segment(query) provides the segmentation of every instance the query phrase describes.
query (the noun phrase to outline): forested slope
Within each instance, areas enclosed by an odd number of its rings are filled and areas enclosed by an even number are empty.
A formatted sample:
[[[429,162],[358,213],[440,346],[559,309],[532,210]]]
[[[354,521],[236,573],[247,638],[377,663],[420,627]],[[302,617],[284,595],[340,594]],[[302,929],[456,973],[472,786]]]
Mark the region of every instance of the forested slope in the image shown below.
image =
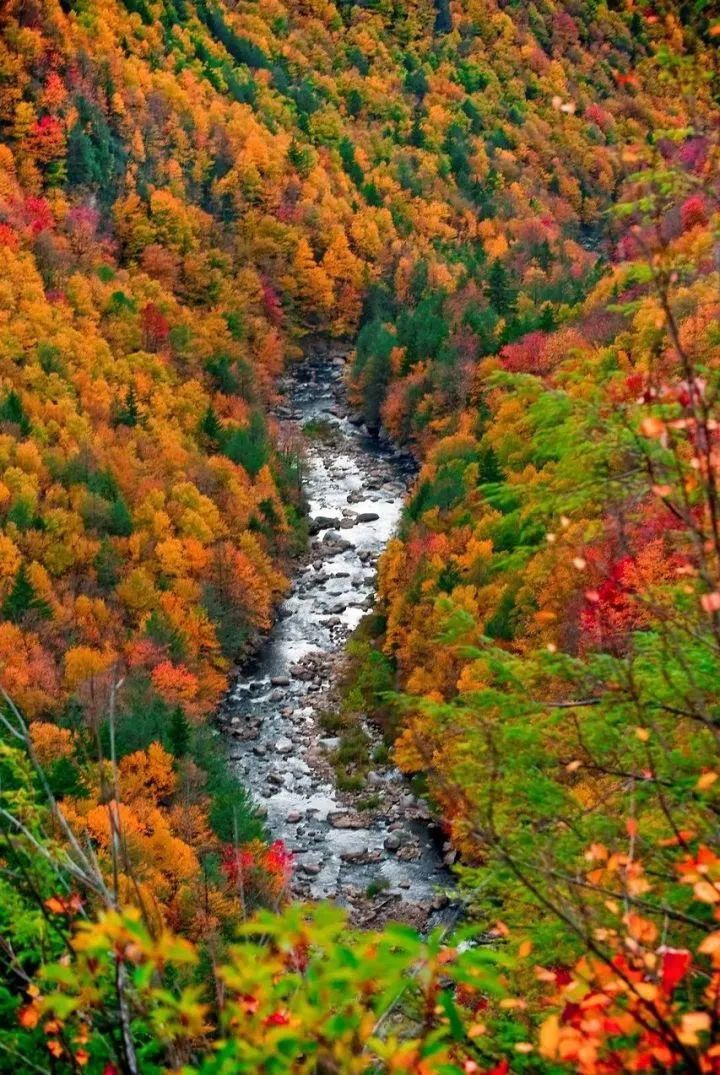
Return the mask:
[[[703,4],[652,9],[592,2],[333,3],[33,0],[4,4],[0,42],[0,675],[9,714],[2,752],[4,811],[2,1050],[44,1070],[365,1071],[555,1070],[714,1070],[717,867],[714,825],[720,545],[717,496],[717,21]],[[283,442],[270,415],[278,375],[316,333],[353,343],[349,390],[367,425],[411,446],[421,467],[400,531],[381,564],[379,614],[357,647],[366,706],[383,720],[400,764],[424,783],[460,855],[463,889],[485,939],[511,931],[510,956],[421,950],[405,933],[367,940],[356,960],[334,920],[305,924],[297,910],[263,925],[269,947],[227,955],[227,940],[251,907],[281,902],[289,864],[227,772],[207,727],[233,669],[267,629],[305,535],[297,446]],[[375,1038],[411,964],[419,969],[401,1044]],[[43,976],[42,965],[60,959],[77,916],[90,919],[72,957]],[[328,1006],[345,1014],[327,1029]]]

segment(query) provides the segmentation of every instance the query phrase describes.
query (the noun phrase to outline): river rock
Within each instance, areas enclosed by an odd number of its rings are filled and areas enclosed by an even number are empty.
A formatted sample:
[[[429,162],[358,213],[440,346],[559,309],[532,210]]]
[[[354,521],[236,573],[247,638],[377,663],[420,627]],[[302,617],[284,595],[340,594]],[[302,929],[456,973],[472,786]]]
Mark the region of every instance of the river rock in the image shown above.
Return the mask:
[[[371,512],[363,512],[357,515],[357,519],[359,523],[368,523],[380,520],[380,516],[378,513],[370,511]]]
[[[402,842],[400,835],[396,832],[391,832],[386,837],[384,841],[384,848],[389,851],[394,852],[398,851],[400,849]]]
[[[290,677],[283,675],[271,677],[270,682],[273,687],[285,687],[289,686],[291,682]]]
[[[379,853],[370,852],[367,846],[366,847],[353,851],[342,852],[340,856],[341,860],[346,863],[360,865],[378,861]]]
[[[332,827],[338,829],[350,829],[355,830],[364,828],[365,824],[358,814],[352,812],[334,811],[327,814],[327,820]]]
[[[418,844],[413,842],[402,845],[397,852],[397,858],[405,862],[416,861],[421,858],[421,850]]]
[[[341,519],[337,517],[324,516],[320,515],[311,519],[309,525],[309,532],[314,535],[318,533],[322,530],[326,530],[334,528],[340,525]]]
[[[282,736],[275,742],[274,747],[276,752],[282,755],[286,755],[292,753],[293,749],[293,743],[287,736]]]

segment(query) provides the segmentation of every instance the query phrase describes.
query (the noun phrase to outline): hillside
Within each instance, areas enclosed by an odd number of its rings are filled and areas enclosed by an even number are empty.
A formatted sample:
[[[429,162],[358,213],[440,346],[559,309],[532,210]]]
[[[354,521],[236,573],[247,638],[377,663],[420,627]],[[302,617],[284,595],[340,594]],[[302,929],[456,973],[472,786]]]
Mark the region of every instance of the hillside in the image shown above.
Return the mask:
[[[718,23],[709,5],[489,0],[268,3],[194,0],[8,0],[0,29],[0,682],[3,686],[0,1067],[58,1072],[247,1071],[588,1072],[717,1070],[717,739],[720,624],[720,506],[718,502]],[[348,346],[348,393],[367,428],[411,449],[420,468],[398,531],[380,563],[378,603],[349,648],[353,668],[341,733],[357,744],[358,705],[382,727],[388,748],[438,815],[452,844],[466,919],[483,939],[462,954],[402,931],[354,938],[328,909],[285,909],[290,861],[229,768],[211,721],[233,677],[269,631],[308,538],[301,446],[277,419],[280,375],[328,337]],[[248,913],[265,907],[257,949],[229,946]],[[361,783],[370,763],[348,749],[346,778]]]

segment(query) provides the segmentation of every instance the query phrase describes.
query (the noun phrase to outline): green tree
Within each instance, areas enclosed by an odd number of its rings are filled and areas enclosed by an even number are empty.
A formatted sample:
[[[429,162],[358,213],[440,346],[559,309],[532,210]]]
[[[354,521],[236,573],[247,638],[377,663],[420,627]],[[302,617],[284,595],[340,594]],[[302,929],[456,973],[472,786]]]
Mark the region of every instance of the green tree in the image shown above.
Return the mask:
[[[18,393],[12,388],[0,405],[0,423],[8,423],[18,426],[23,436],[27,436],[30,432],[31,426],[24,409],[22,401]]]
[[[509,273],[501,261],[497,259],[492,262],[488,275],[486,287],[488,299],[496,311],[500,314],[505,314],[510,311],[514,303],[514,293],[511,287]]]
[[[15,623],[20,623],[29,612],[33,612],[40,618],[50,618],[51,610],[48,604],[38,596],[28,575],[26,565],[22,563],[17,572],[13,585],[3,601],[2,608],[3,617]]]
[[[178,706],[173,711],[169,722],[167,739],[169,748],[174,757],[181,758],[186,756],[189,749],[191,737],[191,732],[189,723],[181,708]]]

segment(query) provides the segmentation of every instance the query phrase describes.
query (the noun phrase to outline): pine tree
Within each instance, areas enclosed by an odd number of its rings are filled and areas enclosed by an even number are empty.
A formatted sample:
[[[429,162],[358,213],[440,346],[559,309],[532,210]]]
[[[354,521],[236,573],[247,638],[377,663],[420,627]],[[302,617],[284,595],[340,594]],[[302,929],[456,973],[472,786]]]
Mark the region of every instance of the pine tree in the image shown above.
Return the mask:
[[[107,526],[108,532],[114,536],[127,537],[132,533],[133,529],[132,517],[127,505],[123,499],[119,498],[113,501],[109,513]]]
[[[125,425],[129,427],[133,427],[137,426],[140,420],[140,415],[137,398],[134,386],[130,385],[127,391],[125,402],[123,406],[119,407],[115,414],[114,425]]]
[[[4,618],[14,623],[20,623],[28,612],[33,611],[41,618],[49,618],[51,614],[50,608],[46,602],[38,597],[28,575],[26,566],[23,562],[19,568],[12,587],[2,605],[2,614]]]
[[[97,164],[91,140],[85,132],[81,123],[76,123],[71,130],[68,137],[67,154],[67,173],[68,183],[72,186],[86,186],[98,181]]]
[[[187,755],[190,744],[190,725],[182,709],[178,706],[173,711],[170,718],[168,729],[168,745],[171,752],[176,758],[181,758]]]
[[[490,302],[497,312],[501,314],[507,313],[513,305],[514,297],[510,284],[508,271],[500,260],[496,259],[492,264],[489,271],[487,282],[487,294]]]
[[[104,537],[101,542],[100,547],[95,557],[94,564],[98,585],[105,589],[111,589],[118,583],[120,576],[121,557],[109,537]]]
[[[18,393],[13,389],[11,389],[0,406],[0,423],[6,422],[18,426],[23,436],[27,436],[30,432],[31,427],[28,419],[25,413],[22,401]]]
[[[452,31],[452,18],[450,8],[449,0],[435,0],[436,11],[435,32],[439,34],[444,34]]]
[[[211,447],[218,448],[223,438],[223,427],[217,414],[212,405],[213,404],[209,404],[200,421],[198,429],[200,434]]]

